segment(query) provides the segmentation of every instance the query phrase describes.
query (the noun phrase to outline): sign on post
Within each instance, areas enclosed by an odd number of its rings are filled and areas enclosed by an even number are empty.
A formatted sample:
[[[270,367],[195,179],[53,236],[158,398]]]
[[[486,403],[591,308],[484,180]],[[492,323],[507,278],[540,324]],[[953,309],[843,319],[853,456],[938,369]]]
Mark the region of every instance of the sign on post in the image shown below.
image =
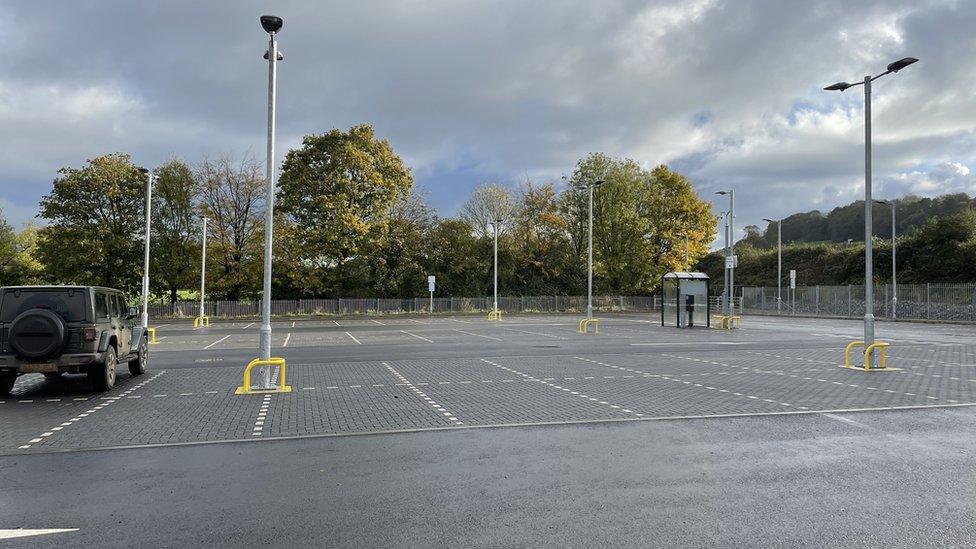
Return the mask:
[[[429,292],[434,292],[435,290],[436,277],[434,275],[430,275],[429,277],[428,275],[428,284]]]
[[[728,269],[733,269],[737,268],[737,255],[731,255],[733,256],[726,257],[726,263],[725,268]]]
[[[790,277],[790,289],[795,289],[796,287],[796,271],[791,269],[789,273]]]

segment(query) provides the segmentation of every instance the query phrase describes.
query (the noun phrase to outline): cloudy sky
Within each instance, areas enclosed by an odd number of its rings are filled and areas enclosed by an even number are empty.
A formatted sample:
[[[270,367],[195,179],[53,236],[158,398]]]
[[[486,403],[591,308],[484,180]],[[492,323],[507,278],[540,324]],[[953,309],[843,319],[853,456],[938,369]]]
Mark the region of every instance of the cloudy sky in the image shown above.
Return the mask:
[[[60,166],[81,166],[87,158],[117,151],[130,152],[138,164],[156,165],[175,155],[194,162],[207,155],[252,153],[263,160],[266,125],[266,39],[257,16],[271,12],[285,19],[279,44],[286,57],[279,70],[279,159],[306,134],[370,122],[405,159],[441,215],[452,215],[474,186],[492,181],[515,185],[519,179],[556,180],[591,150],[635,159],[649,167],[664,162],[690,176],[703,197],[730,186],[736,188],[738,227],[814,208],[828,210],[863,194],[863,95],[859,87],[843,93],[822,91],[823,85],[881,72],[890,61],[911,55],[922,62],[874,83],[875,196],[883,197],[963,191],[976,195],[976,1],[741,0],[375,1],[132,1],[7,0],[0,26],[6,69],[0,73],[0,207],[16,226],[32,216]]]

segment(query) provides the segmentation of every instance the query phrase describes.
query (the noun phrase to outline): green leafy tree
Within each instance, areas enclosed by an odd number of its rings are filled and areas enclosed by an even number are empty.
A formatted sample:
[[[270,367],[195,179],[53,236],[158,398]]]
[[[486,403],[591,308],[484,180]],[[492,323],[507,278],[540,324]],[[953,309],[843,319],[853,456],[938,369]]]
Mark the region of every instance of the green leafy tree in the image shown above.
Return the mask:
[[[471,196],[460,209],[457,217],[471,225],[478,236],[494,238],[493,222],[500,219],[499,234],[503,232],[505,228],[511,224],[511,218],[515,211],[515,206],[510,190],[500,185],[493,183],[476,187]]]
[[[151,253],[150,273],[153,290],[167,292],[171,303],[177,300],[179,290],[192,287],[199,272],[200,213],[197,202],[199,196],[200,186],[195,175],[189,166],[180,160],[173,159],[157,169],[153,197]]]
[[[371,235],[383,234],[375,227],[386,223],[389,212],[398,197],[407,192],[413,184],[412,174],[387,141],[376,138],[371,126],[359,125],[346,132],[335,129],[323,134],[306,136],[301,147],[287,152],[280,176],[277,207],[291,225],[293,243],[302,255],[298,258],[308,275],[326,281],[333,295],[341,289],[350,275],[347,262],[367,251],[372,242]],[[312,282],[312,286],[322,286],[322,282]]]
[[[38,257],[43,264],[47,278],[56,283],[91,284],[113,287],[132,292],[138,290],[142,272],[142,242],[138,235],[144,226],[145,192],[146,178],[131,162],[127,154],[116,153],[92,159],[82,168],[64,168],[59,171],[60,177],[54,180],[52,192],[41,199],[39,216],[48,223],[40,232],[38,243]]]

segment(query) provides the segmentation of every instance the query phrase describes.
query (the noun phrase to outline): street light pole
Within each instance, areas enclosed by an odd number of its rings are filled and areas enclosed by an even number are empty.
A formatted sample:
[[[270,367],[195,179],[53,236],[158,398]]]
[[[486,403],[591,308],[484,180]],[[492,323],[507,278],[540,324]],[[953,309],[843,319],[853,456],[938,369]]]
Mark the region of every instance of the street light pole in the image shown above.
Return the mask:
[[[589,203],[589,220],[588,243],[588,274],[587,307],[587,320],[592,320],[592,292],[593,270],[593,197],[594,189],[603,184],[603,180],[597,180],[592,182],[588,185]]]
[[[719,191],[715,194],[722,195],[729,195],[730,207],[726,217],[726,245],[727,249],[726,262],[727,282],[726,303],[725,311],[727,315],[734,315],[734,249],[734,188],[727,191]],[[729,257],[733,258],[730,264]]]
[[[864,84],[865,146],[865,299],[864,334],[864,345],[867,350],[874,342],[874,323],[873,272],[872,211],[873,207],[872,196],[872,152],[871,129],[871,89],[873,81],[890,73],[897,72],[918,61],[918,59],[909,57],[889,64],[886,71],[874,77],[866,75],[862,83],[851,84],[846,82],[840,82],[823,88],[830,91],[843,91],[854,86]],[[874,354],[866,355],[867,367],[872,367],[874,363]]]
[[[154,173],[144,168],[139,169],[147,175],[147,179],[145,205],[145,218],[144,265],[144,269],[142,281],[142,292],[143,302],[141,318],[142,329],[148,328],[148,310],[149,276],[150,241],[151,229],[151,201]]]
[[[207,224],[208,219],[203,216],[202,235],[202,247],[201,270],[200,298],[199,315],[202,324],[205,314],[204,302],[205,300],[205,281],[206,259]]]
[[[270,360],[272,332],[270,320],[273,228],[273,212],[275,193],[275,169],[274,156],[276,112],[276,63],[284,58],[278,53],[276,36],[282,25],[282,19],[274,16],[261,16],[262,27],[269,35],[268,49],[265,55],[268,62],[268,106],[266,170],[267,188],[265,223],[262,322],[260,329],[260,359]],[[258,377],[262,388],[266,389],[270,388],[270,367],[261,366]]]
[[[729,250],[729,238],[728,211],[722,213],[722,217],[724,222],[724,257],[725,263],[723,272],[724,276],[723,298],[722,309],[724,314],[728,315],[729,303],[728,297],[729,279],[729,270],[728,266]]]
[[[495,317],[497,318],[498,312],[498,231],[501,220],[497,218],[492,222],[494,235],[494,272],[493,276],[494,284],[493,312],[495,313]]]
[[[777,310],[778,314],[781,314],[781,308],[782,298],[781,298],[782,282],[782,218],[781,220],[776,221],[778,229],[777,246],[778,251],[777,258]],[[763,220],[773,224],[774,220],[773,220],[764,218]]]

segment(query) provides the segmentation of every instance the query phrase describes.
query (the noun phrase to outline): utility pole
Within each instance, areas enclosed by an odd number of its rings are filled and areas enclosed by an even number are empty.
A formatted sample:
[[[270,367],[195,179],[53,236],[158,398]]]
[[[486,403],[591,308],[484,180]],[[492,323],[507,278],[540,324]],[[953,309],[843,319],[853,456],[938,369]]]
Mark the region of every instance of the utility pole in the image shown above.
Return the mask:
[[[200,298],[199,313],[200,320],[202,324],[205,314],[205,282],[206,260],[207,225],[208,219],[207,217],[202,217],[202,247],[201,270]]]

